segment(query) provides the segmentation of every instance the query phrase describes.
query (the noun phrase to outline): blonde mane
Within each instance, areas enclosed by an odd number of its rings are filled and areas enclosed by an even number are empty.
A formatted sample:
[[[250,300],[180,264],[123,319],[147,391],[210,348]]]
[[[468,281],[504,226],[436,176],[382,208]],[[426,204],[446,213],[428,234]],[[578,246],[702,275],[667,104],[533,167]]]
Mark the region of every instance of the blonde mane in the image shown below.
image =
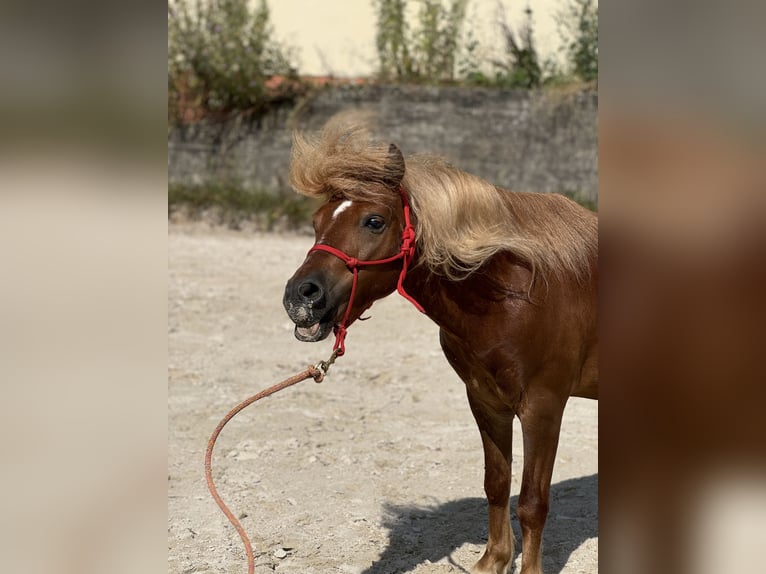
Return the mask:
[[[405,160],[405,173],[402,182],[417,220],[417,241],[419,249],[419,264],[426,265],[432,272],[460,280],[475,271],[492,256],[502,252],[509,252],[527,262],[535,272],[541,272],[543,277],[572,275],[580,281],[589,275],[591,261],[597,250],[597,221],[595,215],[567,198],[554,194],[506,192],[477,177],[450,166],[439,158],[428,156],[411,156]],[[388,144],[376,143],[364,125],[350,125],[331,120],[319,134],[311,137],[295,133],[290,174],[291,185],[301,194],[328,199],[333,196],[372,201],[391,194],[390,182],[393,177]]]

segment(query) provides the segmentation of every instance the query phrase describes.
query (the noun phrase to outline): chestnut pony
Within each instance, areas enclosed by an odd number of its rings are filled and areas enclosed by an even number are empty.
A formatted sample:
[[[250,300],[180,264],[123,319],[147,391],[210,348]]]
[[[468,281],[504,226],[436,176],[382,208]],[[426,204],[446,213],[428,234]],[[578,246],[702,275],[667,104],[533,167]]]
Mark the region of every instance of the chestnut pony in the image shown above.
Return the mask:
[[[376,144],[365,127],[332,121],[316,136],[295,135],[290,177],[297,192],[326,200],[313,216],[317,242],[286,286],[283,302],[300,341],[320,341],[335,330],[340,353],[345,329],[374,302],[397,289],[419,306],[440,328],[440,342],[447,359],[466,386],[468,401],[481,435],[485,460],[485,488],[489,509],[489,533],[485,552],[470,572],[477,574],[506,574],[513,559],[514,545],[510,522],[512,422],[518,415],[523,433],[524,465],[517,511],[522,531],[522,574],[542,573],[541,540],[549,505],[549,491],[564,407],[570,395],[597,399],[597,216],[561,195],[508,192],[428,156],[404,159],[397,146]]]

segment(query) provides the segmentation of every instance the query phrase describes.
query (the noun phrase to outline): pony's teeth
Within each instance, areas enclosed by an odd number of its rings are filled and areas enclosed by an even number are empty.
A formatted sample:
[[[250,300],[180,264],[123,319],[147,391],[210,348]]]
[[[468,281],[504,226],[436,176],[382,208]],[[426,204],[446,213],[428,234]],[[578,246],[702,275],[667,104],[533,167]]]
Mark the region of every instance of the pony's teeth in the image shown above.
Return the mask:
[[[318,333],[319,327],[319,322],[309,327],[298,327],[297,329],[299,333],[303,336],[312,336]]]

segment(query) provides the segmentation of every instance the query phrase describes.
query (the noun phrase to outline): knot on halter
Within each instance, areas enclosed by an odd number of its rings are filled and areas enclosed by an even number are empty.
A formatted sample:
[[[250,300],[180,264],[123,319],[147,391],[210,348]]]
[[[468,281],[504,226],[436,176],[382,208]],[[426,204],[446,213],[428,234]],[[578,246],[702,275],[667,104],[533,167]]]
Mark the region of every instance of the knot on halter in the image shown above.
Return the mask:
[[[347,332],[347,326],[340,324],[334,327],[333,331],[336,337],[336,340],[333,348],[334,352],[337,357],[343,356],[345,353],[345,339]]]
[[[408,221],[407,224],[402,234],[402,239],[401,252],[403,256],[411,259],[414,255],[416,244],[415,245],[416,236],[414,228]]]
[[[359,261],[357,258],[349,257],[345,260],[347,267],[352,270],[359,266]]]

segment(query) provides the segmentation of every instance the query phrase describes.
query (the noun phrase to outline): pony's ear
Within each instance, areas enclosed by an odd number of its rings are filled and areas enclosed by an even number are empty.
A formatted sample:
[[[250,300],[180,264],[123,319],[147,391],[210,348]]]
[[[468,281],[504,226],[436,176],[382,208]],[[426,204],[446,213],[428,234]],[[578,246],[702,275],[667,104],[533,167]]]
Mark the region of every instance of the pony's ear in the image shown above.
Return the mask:
[[[400,149],[393,143],[389,145],[388,156],[384,170],[384,181],[386,185],[393,188],[398,186],[401,182],[405,173],[405,162]]]

